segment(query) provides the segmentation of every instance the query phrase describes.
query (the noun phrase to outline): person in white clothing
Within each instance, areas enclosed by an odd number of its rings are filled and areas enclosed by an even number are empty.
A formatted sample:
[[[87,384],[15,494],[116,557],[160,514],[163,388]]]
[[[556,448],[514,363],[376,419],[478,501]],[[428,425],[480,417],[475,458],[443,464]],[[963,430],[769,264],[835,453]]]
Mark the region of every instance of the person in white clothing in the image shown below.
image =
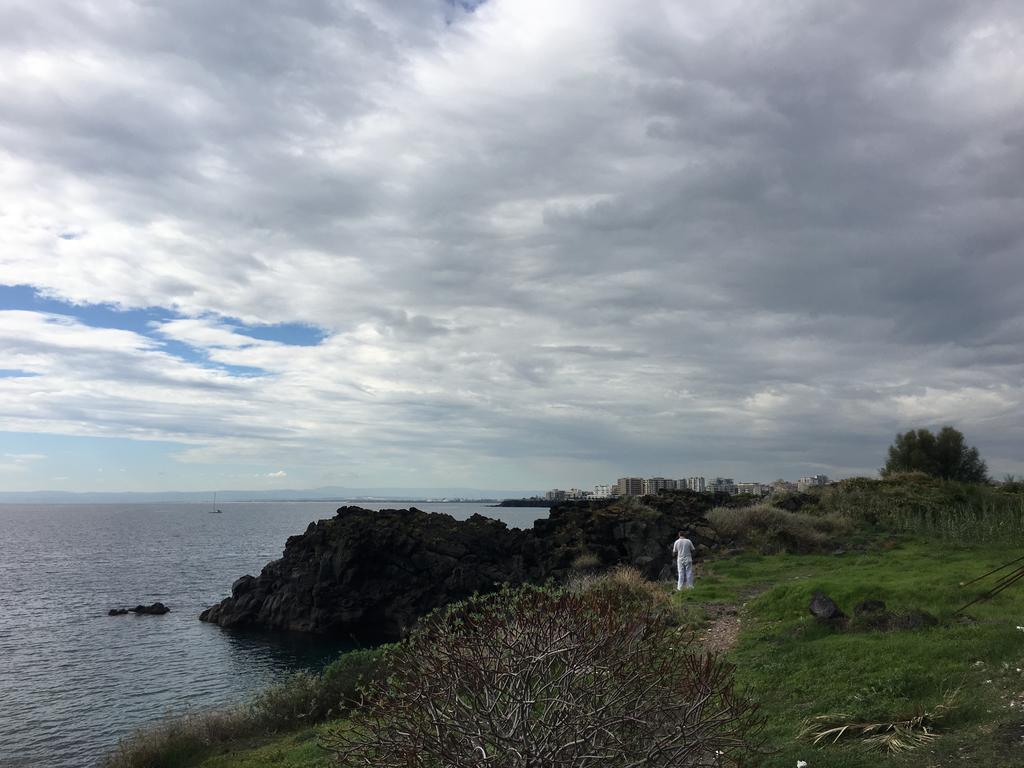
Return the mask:
[[[684,532],[680,531],[677,539],[672,546],[672,552],[676,559],[678,573],[677,590],[693,588],[693,560],[694,544],[686,537]]]

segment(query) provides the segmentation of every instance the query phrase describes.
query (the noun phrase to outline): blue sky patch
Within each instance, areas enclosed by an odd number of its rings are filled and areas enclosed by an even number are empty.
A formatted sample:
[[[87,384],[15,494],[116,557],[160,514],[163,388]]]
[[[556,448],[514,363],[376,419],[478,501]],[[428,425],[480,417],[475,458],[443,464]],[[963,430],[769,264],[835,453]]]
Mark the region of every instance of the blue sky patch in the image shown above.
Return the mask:
[[[150,324],[156,322],[164,322],[179,316],[175,313],[163,308],[155,307],[143,309],[121,309],[109,304],[76,304],[42,296],[35,288],[25,285],[0,285],[0,309],[43,312],[73,317],[85,324],[94,327],[122,329],[149,336],[152,330]]]
[[[258,340],[271,341],[294,346],[318,346],[326,336],[320,329],[313,326],[300,323],[282,323],[270,325],[248,325],[235,318],[226,318],[226,323],[230,324],[235,333]]]

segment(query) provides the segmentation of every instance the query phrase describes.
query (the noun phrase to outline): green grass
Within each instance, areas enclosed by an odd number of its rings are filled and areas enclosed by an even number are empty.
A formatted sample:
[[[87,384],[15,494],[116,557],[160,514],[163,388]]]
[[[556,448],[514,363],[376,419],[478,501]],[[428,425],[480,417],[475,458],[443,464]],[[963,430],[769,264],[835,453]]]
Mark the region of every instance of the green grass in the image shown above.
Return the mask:
[[[695,611],[708,602],[746,601],[740,642],[730,655],[737,668],[737,680],[759,699],[768,718],[766,735],[773,754],[765,765],[791,768],[801,759],[814,768],[866,768],[870,766],[952,766],[969,759],[976,765],[1024,765],[1019,736],[1024,717],[1019,705],[1009,708],[1009,699],[1024,689],[1024,637],[1016,627],[1024,624],[1024,585],[967,611],[974,620],[967,624],[953,613],[978,592],[958,584],[1019,556],[1019,549],[1007,547],[955,547],[916,542],[878,551],[830,556],[740,556],[709,563],[697,589],[678,598]],[[806,718],[843,711],[853,720],[895,719],[938,704],[950,690],[961,688],[956,708],[944,723],[937,741],[899,758],[869,752],[855,743],[815,747],[797,737]],[[856,603],[869,597],[885,600],[891,610],[923,608],[943,620],[936,628],[894,632],[841,632],[818,624],[807,610],[814,589],[823,589],[849,614]]]
[[[209,757],[197,764],[197,768],[327,768],[332,765],[329,754],[317,745],[320,728],[311,728],[274,739],[266,743],[255,742],[236,744],[225,747],[223,752]]]

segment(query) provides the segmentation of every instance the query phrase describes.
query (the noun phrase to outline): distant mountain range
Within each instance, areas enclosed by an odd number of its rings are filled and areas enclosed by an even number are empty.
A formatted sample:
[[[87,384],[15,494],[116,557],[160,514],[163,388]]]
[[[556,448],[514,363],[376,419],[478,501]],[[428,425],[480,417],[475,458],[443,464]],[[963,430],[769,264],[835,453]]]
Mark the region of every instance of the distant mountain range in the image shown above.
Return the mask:
[[[249,501],[392,501],[499,500],[509,498],[522,498],[543,494],[535,490],[503,490],[468,488],[354,488],[328,486],[311,489],[247,490],[220,490],[216,491],[218,503]],[[0,491],[0,503],[134,503],[157,502],[182,503],[212,503],[213,491],[115,492],[15,491]]]

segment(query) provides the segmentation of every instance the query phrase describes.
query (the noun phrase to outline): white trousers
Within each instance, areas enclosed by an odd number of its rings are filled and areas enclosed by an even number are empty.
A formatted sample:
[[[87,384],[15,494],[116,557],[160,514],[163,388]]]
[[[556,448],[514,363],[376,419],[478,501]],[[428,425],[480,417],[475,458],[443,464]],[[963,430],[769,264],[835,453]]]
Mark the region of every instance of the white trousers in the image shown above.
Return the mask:
[[[677,563],[678,577],[677,590],[682,590],[684,587],[688,589],[693,588],[693,565],[692,560],[688,559],[678,558]]]

